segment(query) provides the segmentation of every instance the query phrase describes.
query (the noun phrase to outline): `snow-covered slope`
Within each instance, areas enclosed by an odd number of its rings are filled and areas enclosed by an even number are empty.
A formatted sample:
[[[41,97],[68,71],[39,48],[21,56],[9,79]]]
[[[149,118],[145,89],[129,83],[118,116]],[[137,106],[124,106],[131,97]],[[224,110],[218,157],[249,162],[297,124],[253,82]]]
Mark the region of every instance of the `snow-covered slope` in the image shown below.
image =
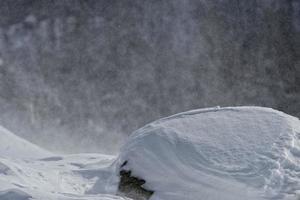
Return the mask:
[[[229,107],[227,108],[215,108],[190,111],[155,121],[136,131],[122,148],[118,160],[118,165],[121,170],[131,171],[131,175],[145,180],[144,188],[155,191],[150,200],[193,200],[197,199],[214,200],[235,200],[296,199],[297,193],[300,193],[300,123],[298,119],[272,109],[256,107]]]
[[[115,156],[109,156],[98,154],[57,155],[51,153],[13,134],[0,126],[0,200],[67,200],[71,199],[82,200],[124,200],[124,198],[113,195],[116,193],[118,183],[110,178],[116,178],[114,173],[112,164],[115,160]]]
[[[51,156],[51,153],[27,141],[13,134],[3,127],[0,126],[0,156],[2,157],[15,158],[33,158]]]
[[[196,200],[200,199],[211,200],[264,200],[268,199],[295,200],[300,192],[300,123],[298,119],[273,109],[256,107],[230,107],[226,108],[213,108],[196,110],[182,113],[153,122],[136,131],[122,148],[118,157],[98,154],[59,155],[51,153],[16,136],[0,126],[0,200],[119,200],[127,198],[114,195],[123,192],[117,190],[120,182],[120,174],[130,174],[132,179],[142,185],[148,192],[148,196],[154,192],[149,200]]]

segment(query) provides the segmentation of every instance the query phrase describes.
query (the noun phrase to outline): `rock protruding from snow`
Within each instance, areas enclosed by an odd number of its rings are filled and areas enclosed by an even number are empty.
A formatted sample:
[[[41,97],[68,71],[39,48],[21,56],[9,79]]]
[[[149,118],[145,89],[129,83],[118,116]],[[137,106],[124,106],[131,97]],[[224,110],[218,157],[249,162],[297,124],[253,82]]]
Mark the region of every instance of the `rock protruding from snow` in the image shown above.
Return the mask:
[[[118,162],[121,170],[131,171],[131,175],[147,181],[142,187],[155,192],[150,200],[193,200],[197,199],[214,200],[236,200],[291,199],[295,199],[300,190],[300,123],[298,119],[273,109],[257,107],[229,107],[227,108],[216,108],[196,110],[179,114],[156,121],[136,131],[121,150]],[[125,161],[127,165],[122,166]]]
[[[118,189],[120,193],[120,194],[131,198],[135,200],[146,200],[148,199],[153,195],[153,191],[146,190],[143,186],[145,184],[145,180],[141,179],[131,176],[131,171],[120,170],[120,180]]]

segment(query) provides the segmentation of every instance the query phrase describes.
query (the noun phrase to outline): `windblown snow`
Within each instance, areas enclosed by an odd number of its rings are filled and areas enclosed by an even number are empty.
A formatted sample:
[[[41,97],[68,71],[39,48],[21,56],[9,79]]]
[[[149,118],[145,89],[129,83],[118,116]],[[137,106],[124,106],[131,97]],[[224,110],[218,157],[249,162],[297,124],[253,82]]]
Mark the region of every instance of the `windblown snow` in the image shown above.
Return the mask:
[[[57,155],[49,152],[18,137],[2,127],[0,129],[0,200],[78,200],[119,200],[126,199],[115,195],[118,183],[113,181],[116,177],[114,174],[114,167],[112,164],[115,160],[115,156],[110,156],[98,154]]]
[[[120,179],[120,171],[130,171],[132,176],[144,180],[143,188],[154,192],[149,200],[196,200],[200,199],[209,200],[262,200],[271,199],[296,200],[300,192],[300,121],[296,118],[272,109],[257,107],[233,107],[221,108],[214,108],[195,110],[164,118],[149,124],[133,133],[121,149],[119,156],[111,156],[96,154],[59,155],[51,153],[16,136],[3,128],[0,128],[0,200],[57,200],[79,199],[84,200],[112,200],[127,199],[125,194],[118,190]]]
[[[226,108],[216,108],[196,110],[179,114],[153,122],[138,130],[133,134],[127,143],[121,150],[119,158],[119,165],[127,161],[123,169],[131,172],[133,176],[140,177],[146,180],[144,187],[155,192],[150,200],[193,200],[197,199],[212,200],[235,200],[292,199],[296,199],[296,193],[300,191],[300,123],[298,119],[272,109],[256,107],[231,107]]]

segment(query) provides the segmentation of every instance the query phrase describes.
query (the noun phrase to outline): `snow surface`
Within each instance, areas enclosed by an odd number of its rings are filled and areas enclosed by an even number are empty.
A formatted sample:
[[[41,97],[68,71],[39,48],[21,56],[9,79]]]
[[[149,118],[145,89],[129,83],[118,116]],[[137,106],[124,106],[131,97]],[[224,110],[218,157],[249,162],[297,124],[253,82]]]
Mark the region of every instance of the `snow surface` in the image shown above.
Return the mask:
[[[211,200],[260,200],[271,199],[296,200],[300,190],[300,123],[298,119],[273,109],[256,107],[235,107],[221,108],[214,108],[195,110],[164,118],[149,124],[133,133],[121,150],[119,156],[111,156],[96,154],[59,155],[51,153],[16,136],[0,126],[0,200],[123,200],[128,198],[116,196],[118,187],[120,170],[130,170],[132,175],[145,180],[144,188],[155,191],[150,200],[196,200],[200,199]],[[127,165],[121,165],[127,160]]]
[[[244,200],[249,199],[253,200],[274,199],[295,199],[300,190],[300,123],[298,119],[272,109],[257,107],[236,107],[220,108],[215,108],[195,110],[179,114],[159,120],[149,124],[135,132],[121,150],[118,160],[118,164],[121,168],[123,162],[128,161],[122,169],[131,171],[133,176],[142,178],[146,181],[144,188],[155,191],[150,200],[193,200],[197,199],[214,200]]]
[[[27,141],[13,134],[6,129],[0,126],[0,155],[1,157],[14,158],[34,158],[50,156],[52,155],[51,153]]]
[[[118,180],[114,174],[114,165],[115,157],[98,154],[57,155],[53,154],[14,135],[2,127],[0,127],[0,200],[73,200],[122,200],[126,199],[115,195],[117,188]]]

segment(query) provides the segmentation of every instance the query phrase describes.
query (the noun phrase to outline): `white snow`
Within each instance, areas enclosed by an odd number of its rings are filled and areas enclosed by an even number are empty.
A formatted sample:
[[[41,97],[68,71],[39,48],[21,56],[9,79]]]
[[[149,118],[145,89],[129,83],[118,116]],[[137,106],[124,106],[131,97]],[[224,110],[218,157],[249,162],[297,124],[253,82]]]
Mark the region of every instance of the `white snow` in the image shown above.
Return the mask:
[[[125,198],[115,196],[118,182],[114,173],[114,165],[112,165],[115,160],[115,156],[109,156],[98,154],[55,155],[25,140],[18,137],[2,127],[0,127],[0,200],[67,200],[71,199],[84,200],[124,200]]]
[[[132,175],[145,180],[144,188],[155,191],[150,200],[196,200],[200,199],[211,200],[261,200],[272,199],[295,200],[300,192],[300,123],[298,119],[273,109],[257,107],[236,107],[216,108],[194,110],[158,120],[134,132],[122,148],[118,156],[110,156],[98,154],[88,154],[60,155],[51,153],[16,136],[0,126],[0,200],[123,200],[128,198],[116,196],[119,180],[119,170],[130,170]],[[121,165],[127,160],[126,166]]]
[[[296,199],[296,193],[300,191],[300,123],[298,119],[272,109],[256,107],[230,107],[226,108],[216,108],[195,110],[179,114],[159,120],[149,124],[135,132],[121,150],[118,160],[119,168],[125,161],[129,161],[122,169],[131,171],[133,176],[145,179],[145,188],[155,192],[150,200],[193,200],[197,199],[214,200],[244,200],[249,199],[253,200],[274,199]]]
[[[50,156],[53,154],[49,152],[25,140],[13,134],[3,127],[0,126],[0,155],[1,157],[14,158],[34,158]]]

